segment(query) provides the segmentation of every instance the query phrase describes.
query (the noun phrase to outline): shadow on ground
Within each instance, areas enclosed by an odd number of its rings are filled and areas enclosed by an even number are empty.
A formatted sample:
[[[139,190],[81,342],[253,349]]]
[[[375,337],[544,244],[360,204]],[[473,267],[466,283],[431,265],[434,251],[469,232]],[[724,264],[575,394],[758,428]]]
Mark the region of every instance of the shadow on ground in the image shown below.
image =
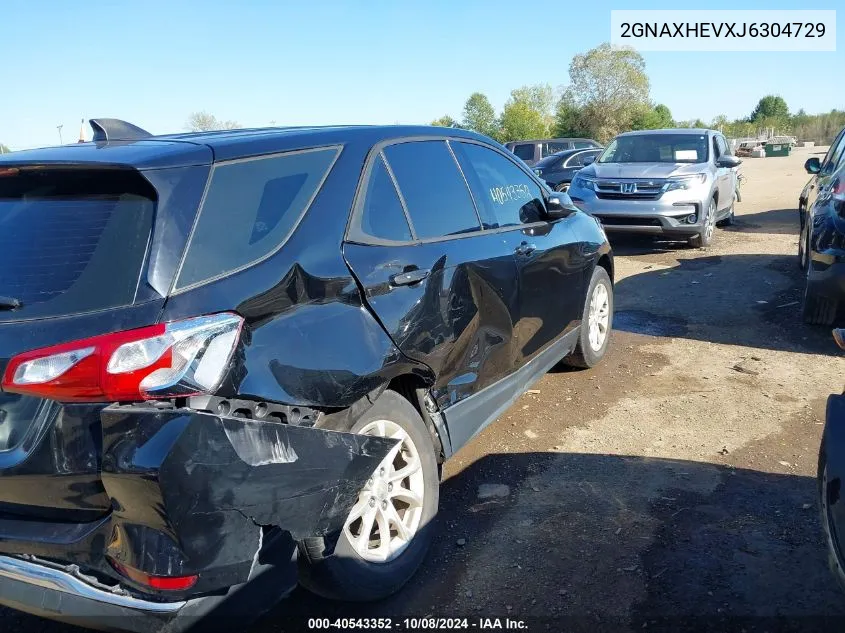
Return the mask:
[[[840,354],[832,340],[829,328],[805,325],[801,319],[801,306],[804,280],[795,256],[754,254],[709,256],[677,260],[677,265],[667,269],[661,266],[621,279],[616,286],[614,329],[651,335],[685,338],[757,348],[807,353]]]
[[[791,234],[796,236],[800,233],[799,216],[796,207],[788,209],[774,209],[751,214],[746,214],[737,217],[733,226],[725,227],[725,231],[740,233]]]
[[[565,621],[567,630],[616,630],[623,628],[658,630],[813,630],[820,617],[845,617],[845,601],[828,569],[815,504],[815,478],[730,468],[704,463],[605,455],[527,453],[487,455],[444,483],[432,551],[414,579],[394,597],[375,604],[328,603],[301,590],[261,621],[253,631],[284,631],[310,617],[499,616],[536,617],[556,631]],[[512,493],[505,499],[482,506],[476,497],[479,484],[492,482],[508,484]],[[616,608],[630,598],[632,611]],[[456,546],[458,538],[466,538],[466,546]]]

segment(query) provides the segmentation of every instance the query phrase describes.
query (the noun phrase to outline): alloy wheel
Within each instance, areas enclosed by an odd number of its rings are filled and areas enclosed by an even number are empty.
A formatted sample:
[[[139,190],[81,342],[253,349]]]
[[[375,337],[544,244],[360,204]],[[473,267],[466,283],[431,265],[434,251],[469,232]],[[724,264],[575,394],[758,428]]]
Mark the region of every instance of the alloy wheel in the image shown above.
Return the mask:
[[[716,218],[716,206],[715,201],[711,201],[708,210],[705,220],[705,242],[709,242],[711,240],[715,230]]]
[[[358,433],[400,440],[379,465],[359,494],[358,500],[351,510],[344,527],[344,533],[358,555],[368,562],[383,563],[393,560],[404,551],[420,527],[424,497],[424,479],[419,452],[408,434],[397,424],[389,420],[380,419],[368,423]]]
[[[591,348],[595,351],[601,350],[605,342],[607,336],[610,316],[610,307],[609,294],[606,286],[602,283],[598,283],[594,288],[590,300],[590,304],[588,318],[588,336]]]

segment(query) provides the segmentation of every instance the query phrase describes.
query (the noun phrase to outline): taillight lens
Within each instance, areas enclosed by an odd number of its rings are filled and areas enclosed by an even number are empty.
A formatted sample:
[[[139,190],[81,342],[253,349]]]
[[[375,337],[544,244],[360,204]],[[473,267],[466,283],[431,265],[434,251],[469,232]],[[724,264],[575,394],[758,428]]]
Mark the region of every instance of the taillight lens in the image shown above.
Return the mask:
[[[214,392],[220,385],[238,342],[243,320],[236,314],[222,313],[99,336],[23,353],[13,358],[7,366],[2,383],[3,391],[31,394],[62,401],[125,401],[175,397]]]

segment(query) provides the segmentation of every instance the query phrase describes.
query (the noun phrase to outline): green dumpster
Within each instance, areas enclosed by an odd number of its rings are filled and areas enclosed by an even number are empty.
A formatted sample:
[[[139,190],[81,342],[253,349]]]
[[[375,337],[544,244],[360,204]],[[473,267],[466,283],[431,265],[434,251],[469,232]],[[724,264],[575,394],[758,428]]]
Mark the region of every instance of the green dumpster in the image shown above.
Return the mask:
[[[765,144],[765,153],[766,157],[785,157],[790,155],[791,149],[791,144],[787,142],[781,143],[774,143],[770,142]]]

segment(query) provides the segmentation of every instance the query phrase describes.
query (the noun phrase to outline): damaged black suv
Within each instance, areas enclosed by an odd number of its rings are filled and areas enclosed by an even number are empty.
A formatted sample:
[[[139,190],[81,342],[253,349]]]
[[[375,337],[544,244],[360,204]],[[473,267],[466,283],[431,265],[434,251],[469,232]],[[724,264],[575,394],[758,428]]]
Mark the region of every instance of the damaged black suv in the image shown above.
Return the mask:
[[[608,347],[613,309],[613,259],[598,222],[546,187],[504,148],[470,131],[421,127],[287,128],[155,136],[120,120],[91,120],[95,139],[91,143],[5,154],[0,162],[0,604],[77,624],[137,630],[186,629],[204,617],[217,623],[257,616],[300,583],[325,597],[368,601],[390,594],[410,578],[426,554],[438,505],[439,465],[494,419],[534,381],[562,359],[585,368],[599,362]]]

